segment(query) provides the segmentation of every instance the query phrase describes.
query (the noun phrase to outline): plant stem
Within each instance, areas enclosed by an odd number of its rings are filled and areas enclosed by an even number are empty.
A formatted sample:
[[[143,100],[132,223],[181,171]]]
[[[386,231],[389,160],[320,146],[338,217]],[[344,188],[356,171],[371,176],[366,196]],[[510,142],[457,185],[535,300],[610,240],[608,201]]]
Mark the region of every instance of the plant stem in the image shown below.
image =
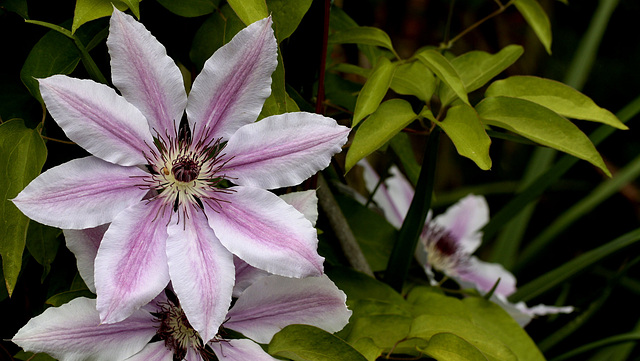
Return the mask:
[[[434,184],[435,166],[439,141],[440,127],[434,127],[429,136],[425,152],[423,163],[418,180],[416,190],[406,217],[398,234],[398,237],[391,254],[384,277],[384,281],[397,291],[401,292],[406,277],[418,242],[419,236],[423,228],[431,203]]]

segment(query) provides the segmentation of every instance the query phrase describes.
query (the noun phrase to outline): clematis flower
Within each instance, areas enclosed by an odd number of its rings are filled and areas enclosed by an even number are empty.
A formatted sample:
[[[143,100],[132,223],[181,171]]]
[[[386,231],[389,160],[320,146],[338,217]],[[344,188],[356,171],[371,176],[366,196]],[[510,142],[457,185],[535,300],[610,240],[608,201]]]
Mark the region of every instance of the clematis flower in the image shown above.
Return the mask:
[[[349,130],[328,117],[302,112],[272,116],[254,123],[270,91],[271,75],[277,65],[277,46],[269,18],[250,24],[208,59],[187,96],[180,71],[161,44],[140,23],[115,8],[111,18],[107,44],[111,58],[112,80],[122,95],[105,85],[60,75],[39,80],[41,94],[50,113],[69,138],[87,150],[92,156],[74,160],[46,171],[27,186],[13,201],[24,214],[41,223],[65,229],[87,229],[111,222],[99,247],[95,265],[96,304],[102,323],[120,322],[156,297],[170,281],[192,326],[207,340],[212,339],[226,315],[234,283],[233,254],[259,269],[289,277],[319,276],[323,271],[323,258],[317,254],[317,233],[301,213],[267,190],[297,184],[328,165],[332,156],[341,150]],[[186,127],[179,126],[186,109]]]
[[[524,326],[535,316],[557,313],[571,313],[574,307],[558,307],[539,305],[530,309],[522,302],[513,305],[507,301],[507,297],[516,291],[516,278],[500,264],[485,262],[472,255],[481,244],[482,236],[481,228],[489,221],[489,210],[487,202],[482,196],[468,195],[449,208],[444,213],[433,218],[432,211],[428,213],[415,253],[416,258],[423,267],[432,285],[437,284],[434,277],[433,268],[454,279],[464,288],[474,288],[486,294],[498,283],[490,300],[500,305],[517,321]],[[397,228],[401,227],[410,205],[414,193],[413,188],[397,167],[392,166],[389,171],[390,175],[378,188],[372,199],[383,211],[390,224]],[[371,192],[381,180],[368,162],[362,160],[359,164],[364,168],[363,176],[367,187]]]

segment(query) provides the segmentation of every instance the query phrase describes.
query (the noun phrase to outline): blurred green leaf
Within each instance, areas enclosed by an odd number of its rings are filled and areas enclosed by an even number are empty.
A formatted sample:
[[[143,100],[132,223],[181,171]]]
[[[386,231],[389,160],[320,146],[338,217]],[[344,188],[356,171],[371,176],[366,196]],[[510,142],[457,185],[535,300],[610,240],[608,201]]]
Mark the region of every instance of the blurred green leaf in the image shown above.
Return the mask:
[[[26,246],[29,252],[40,265],[44,267],[41,283],[50,271],[51,265],[56,256],[60,242],[58,238],[62,231],[59,229],[40,224],[34,221],[30,221],[28,228],[26,242]]]
[[[273,18],[276,38],[281,42],[290,36],[296,29],[300,23],[300,22],[311,6],[312,0],[266,0],[267,7]]]
[[[248,25],[254,22],[265,18],[269,16],[269,11],[266,4],[265,0],[228,0],[228,4],[232,7],[235,12],[245,25]]]
[[[297,361],[366,361],[366,358],[348,344],[339,338],[321,329],[312,326],[304,325],[290,325],[275,334],[268,347],[268,352],[272,355],[280,357],[285,357]]]
[[[616,116],[609,111],[598,106],[588,97],[571,87],[560,82],[542,78],[530,76],[513,76],[506,79],[497,81],[491,84],[486,92],[486,97],[504,96],[523,99],[536,103],[550,109],[559,114],[570,118],[586,120],[603,123],[619,129],[629,129]]]
[[[50,31],[41,38],[35,45],[30,52],[21,70],[20,75],[22,81],[34,97],[43,103],[39,90],[37,78],[44,78],[56,74],[70,74],[76,67],[80,61],[81,57],[77,48],[71,39],[55,31]]]
[[[212,13],[218,7],[219,1],[209,0],[157,0],[161,5],[173,13],[183,17],[196,17]]]
[[[397,66],[390,86],[392,90],[399,94],[406,95],[413,95],[425,102],[429,102],[435,91],[436,85],[436,80],[433,73],[421,62],[415,61],[413,62],[398,64]]]
[[[77,0],[76,3],[71,31],[73,34],[81,26],[88,22],[99,18],[111,16],[114,5],[119,11],[124,11],[130,8],[134,14],[138,19],[140,18],[139,5],[139,0]]]
[[[206,19],[195,34],[189,54],[191,61],[195,64],[198,69],[202,69],[206,60],[218,49],[228,42],[241,30],[245,27],[240,19],[229,5],[226,4],[221,7],[219,12],[215,12]]]
[[[440,53],[432,49],[427,49],[416,54],[417,58],[421,61],[445,84],[454,92],[457,97],[467,104],[469,104],[466,88],[462,80],[451,63]],[[443,103],[443,105],[448,105],[448,103]]]
[[[411,106],[407,101],[400,99],[391,99],[381,104],[376,111],[371,114],[367,120],[363,122],[357,130],[351,145],[346,156],[345,169],[345,174],[359,161],[382,146],[394,136],[418,117],[413,111]]]
[[[440,121],[435,120],[436,124],[441,127],[451,140],[456,148],[459,154],[474,161],[478,167],[484,170],[490,170],[492,163],[489,153],[489,148],[491,144],[491,140],[487,134],[474,108],[465,104],[460,104],[449,109],[444,120]]]
[[[591,342],[575,349],[559,356],[553,358],[549,361],[561,361],[572,358],[576,356],[587,352],[591,352],[597,349],[610,345],[621,343],[627,341],[636,341],[636,342],[640,340],[640,333],[636,332],[626,333],[612,336],[593,342]]]
[[[325,98],[328,103],[344,108],[351,112],[355,109],[355,105],[357,100],[357,95],[361,88],[361,85],[329,72],[325,77]]]
[[[504,48],[495,54],[491,54],[481,51],[471,51],[454,58],[451,63],[460,77],[468,93],[478,89],[512,65],[523,54],[524,50],[520,45],[509,45]]]
[[[347,294],[347,302],[352,302],[356,300],[369,299],[373,299],[381,301],[386,301],[405,309],[409,307],[402,296],[386,284],[364,274],[353,270],[349,268],[337,267],[333,267],[325,271],[330,278],[341,290]]]
[[[407,177],[414,187],[416,186],[420,172],[421,166],[417,161],[414,154],[409,137],[406,133],[399,133],[389,141],[393,151],[399,159]]]
[[[519,11],[533,30],[545,48],[547,53],[551,54],[551,44],[552,40],[551,29],[551,25],[548,17],[541,5],[535,0],[515,0],[514,4]]]
[[[451,333],[439,333],[431,337],[426,348],[420,348],[420,351],[433,358],[440,361],[487,361],[488,359],[474,346],[462,338]]]
[[[15,355],[13,357],[18,360],[29,361],[57,361],[54,358],[44,353],[39,353],[35,354],[31,352],[20,351]]]
[[[87,289],[81,289],[79,290],[72,290],[59,293],[52,296],[45,301],[46,304],[56,307],[58,307],[76,298],[81,297],[94,298],[97,296]]]
[[[567,153],[591,163],[610,176],[610,173],[600,155],[587,136],[571,122],[549,109],[527,100],[507,97],[491,97],[485,99],[475,107],[484,124],[498,127],[512,131],[538,143]]]
[[[5,10],[13,12],[25,19],[28,19],[28,6],[26,0],[0,0],[0,8],[4,8]]]
[[[355,108],[352,124],[352,128],[368,115],[372,113],[377,109],[387,92],[389,88],[395,69],[395,64],[391,63],[388,59],[381,57],[376,64],[358,96]]]
[[[359,26],[337,31],[329,36],[328,40],[330,44],[343,44],[348,43],[359,44],[363,44],[377,46],[387,49],[395,53],[389,36],[382,30],[378,28],[372,27]]]
[[[0,252],[7,291],[11,296],[21,268],[23,251],[25,246],[29,219],[20,212],[10,200],[16,197],[19,192],[33,179],[39,174],[46,159],[47,149],[39,133],[35,130],[26,128],[22,120],[11,120],[0,125],[0,233],[2,237],[0,244]]]

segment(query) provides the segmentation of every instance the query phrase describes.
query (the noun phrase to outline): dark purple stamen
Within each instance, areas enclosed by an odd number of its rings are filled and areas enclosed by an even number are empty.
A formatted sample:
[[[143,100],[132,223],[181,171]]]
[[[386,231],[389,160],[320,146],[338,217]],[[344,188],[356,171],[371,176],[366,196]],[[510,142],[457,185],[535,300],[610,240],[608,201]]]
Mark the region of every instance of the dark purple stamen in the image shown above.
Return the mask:
[[[175,162],[172,168],[172,172],[176,180],[187,183],[192,181],[196,179],[200,172],[200,165],[193,160],[189,158],[182,158]]]

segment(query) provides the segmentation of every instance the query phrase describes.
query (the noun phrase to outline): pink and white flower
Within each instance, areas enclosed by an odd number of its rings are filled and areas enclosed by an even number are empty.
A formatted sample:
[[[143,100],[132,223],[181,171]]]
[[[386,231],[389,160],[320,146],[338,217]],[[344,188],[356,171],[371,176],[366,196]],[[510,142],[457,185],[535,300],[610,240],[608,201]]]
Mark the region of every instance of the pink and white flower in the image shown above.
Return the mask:
[[[122,95],[105,85],[60,75],[39,80],[41,94],[52,116],[70,138],[92,154],[48,170],[27,186],[13,201],[24,214],[41,223],[65,229],[87,229],[110,223],[99,248],[95,264],[96,304],[102,323],[112,323],[124,320],[157,296],[170,281],[192,326],[207,340],[212,339],[226,315],[234,283],[233,254],[259,269],[287,277],[320,276],[323,272],[323,258],[317,254],[317,233],[301,213],[267,190],[297,184],[326,166],[346,141],[349,130],[328,117],[302,112],[272,116],[254,123],[270,91],[271,75],[277,65],[277,46],[269,18],[254,23],[241,31],[207,61],[187,96],[180,71],[161,44],[139,22],[114,8],[107,43],[111,58],[112,80]],[[180,125],[185,110],[187,126]]]
[[[416,258],[423,267],[427,276],[432,284],[436,284],[433,268],[454,279],[464,288],[474,288],[487,294],[498,283],[490,300],[501,306],[523,327],[535,316],[557,313],[571,313],[574,307],[557,307],[541,305],[529,308],[523,302],[512,304],[508,302],[507,297],[516,291],[516,280],[513,274],[497,263],[484,262],[473,255],[482,242],[482,229],[489,220],[489,208],[484,196],[468,195],[449,208],[444,213],[433,218],[432,211],[428,213],[415,253]],[[397,228],[401,227],[414,194],[413,188],[397,167],[393,166],[389,169],[390,176],[382,182],[373,196],[373,200],[383,211],[390,224]],[[359,164],[364,168],[363,176],[368,189],[372,192],[381,179],[368,162],[362,160]]]

